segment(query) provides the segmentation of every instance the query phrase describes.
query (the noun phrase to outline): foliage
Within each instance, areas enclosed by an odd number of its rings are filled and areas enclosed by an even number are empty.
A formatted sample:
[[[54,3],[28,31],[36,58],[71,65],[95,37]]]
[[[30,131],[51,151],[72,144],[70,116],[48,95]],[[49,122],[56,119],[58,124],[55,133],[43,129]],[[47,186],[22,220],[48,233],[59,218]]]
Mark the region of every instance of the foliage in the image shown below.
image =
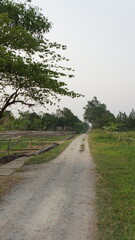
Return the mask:
[[[46,113],[38,114],[34,112],[30,113],[29,111],[21,112],[18,118],[14,118],[14,116],[8,111],[3,114],[7,116],[0,121],[4,121],[2,126],[1,124],[3,132],[5,130],[64,130],[75,131],[78,133],[86,132],[88,130],[89,126],[87,123],[83,122],[76,116],[67,108],[65,108],[62,110],[58,109],[55,114]]]
[[[90,102],[89,100],[85,108],[84,117],[85,120],[91,123],[93,128],[101,128],[105,126],[111,122],[113,122],[115,119],[114,115],[108,110],[107,111],[106,105],[99,102],[97,98],[98,97],[94,97]]]
[[[69,127],[75,129],[76,124],[77,122],[81,122],[78,117],[73,114],[70,109],[66,108],[63,108],[63,110],[58,109],[56,113],[56,115],[58,118],[58,124],[59,126],[61,122],[63,126],[64,127],[68,128]]]
[[[81,122],[76,122],[75,127],[77,133],[86,133],[90,127],[88,124],[88,123],[80,121]]]
[[[132,109],[128,116],[127,116],[125,112],[124,113],[120,112],[119,113],[117,117],[116,116],[116,121],[120,126],[119,125],[119,130],[123,131],[124,129],[124,131],[127,130],[134,130],[135,128],[135,110],[133,109]]]
[[[110,132],[114,132],[118,130],[121,125],[122,124],[114,123],[110,123],[110,125],[106,127],[104,127],[104,129]]]
[[[28,111],[24,112],[20,112],[20,115],[18,119],[15,119],[14,126],[17,130],[32,130],[37,129],[35,130],[40,130],[42,129],[41,118],[39,115],[34,112],[31,113]]]
[[[42,117],[41,115],[42,127],[42,129],[45,130],[56,130],[57,123],[57,119],[55,115],[55,114],[44,113]]]
[[[96,187],[97,195],[97,214],[98,220],[99,240],[131,240],[135,239],[135,228],[134,230],[135,214],[134,208],[135,198],[134,200],[135,192],[134,184],[135,180],[135,166],[134,162],[135,156],[135,146],[133,141],[131,146],[123,141],[118,143],[117,138],[117,133],[109,135],[103,131],[92,131],[89,136],[90,146],[91,152],[94,159],[96,163],[97,179],[97,189]]]
[[[126,124],[127,122],[127,127],[130,129],[135,129],[135,111],[133,108],[131,112],[131,114],[130,112],[128,119],[127,117],[127,121]]]
[[[73,77],[73,74],[67,72],[73,69],[59,66],[58,62],[62,60],[69,60],[57,53],[56,54],[56,49],[66,49],[67,46],[49,42],[45,37],[44,34],[50,31],[52,25],[45,16],[44,17],[39,8],[31,6],[30,1],[22,2],[17,2],[13,0],[0,0],[0,32],[1,30],[0,39],[0,95],[1,93],[0,119],[6,109],[13,104],[20,103],[29,107],[33,106],[37,103],[44,105],[48,103],[52,104],[56,99],[60,100],[58,95],[66,95],[72,97],[79,97],[81,95],[68,90],[66,83],[60,80],[64,76]]]
[[[128,117],[125,112],[123,114],[120,110],[119,113],[116,118],[116,122],[119,126],[119,130],[126,130],[127,128],[127,119]]]
[[[134,130],[135,128],[135,111],[133,108],[132,110],[129,115],[129,116],[124,112],[119,111],[118,115],[116,117],[108,110],[107,109],[106,105],[101,103],[100,102],[97,98],[98,97],[94,97],[90,102],[89,100],[87,104],[84,108],[85,112],[84,113],[84,119],[92,124],[92,128],[94,129],[98,128],[101,129],[105,129],[111,132],[116,131],[121,131]]]

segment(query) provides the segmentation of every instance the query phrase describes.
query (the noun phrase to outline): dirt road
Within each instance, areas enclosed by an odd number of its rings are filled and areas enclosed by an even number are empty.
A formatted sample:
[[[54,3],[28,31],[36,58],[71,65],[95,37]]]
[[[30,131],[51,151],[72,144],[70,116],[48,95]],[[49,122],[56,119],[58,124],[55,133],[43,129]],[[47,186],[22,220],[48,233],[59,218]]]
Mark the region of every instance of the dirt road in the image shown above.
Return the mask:
[[[96,230],[95,205],[95,193],[94,188],[95,182],[94,167],[89,152],[87,140],[87,136],[83,134],[73,141],[70,145],[59,157],[48,163],[25,167],[25,171],[20,174],[26,178],[23,182],[14,187],[10,192],[0,200],[0,239],[5,240],[87,240],[95,240]],[[84,144],[85,148],[84,151],[80,151],[80,145]]]

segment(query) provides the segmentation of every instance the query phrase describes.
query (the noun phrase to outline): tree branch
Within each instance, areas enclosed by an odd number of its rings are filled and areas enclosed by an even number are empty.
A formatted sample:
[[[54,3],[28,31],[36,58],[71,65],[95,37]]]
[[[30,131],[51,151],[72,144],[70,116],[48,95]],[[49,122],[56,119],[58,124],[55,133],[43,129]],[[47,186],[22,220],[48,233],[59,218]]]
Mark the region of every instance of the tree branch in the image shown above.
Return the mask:
[[[14,93],[9,96],[9,98],[6,98],[5,101],[4,106],[1,108],[0,113],[0,120],[2,117],[4,112],[7,108],[13,104],[18,103],[22,103],[20,104],[26,105],[30,107],[34,106],[35,104],[25,102],[22,100],[16,100],[16,99],[18,95],[18,88]]]

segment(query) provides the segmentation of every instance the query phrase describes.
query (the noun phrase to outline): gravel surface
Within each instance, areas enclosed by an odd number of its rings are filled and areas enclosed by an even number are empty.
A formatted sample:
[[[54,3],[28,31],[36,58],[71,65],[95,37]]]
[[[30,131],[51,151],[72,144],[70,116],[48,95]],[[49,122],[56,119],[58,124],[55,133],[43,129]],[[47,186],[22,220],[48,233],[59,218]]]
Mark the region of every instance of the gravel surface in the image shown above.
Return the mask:
[[[0,201],[0,239],[5,240],[87,240],[96,240],[96,226],[95,193],[95,180],[94,165],[89,154],[87,135],[83,134],[75,139],[63,153],[59,157],[48,163],[37,165],[25,166],[25,172],[16,173],[14,174],[26,177],[24,181],[16,186],[5,196]],[[85,148],[84,151],[80,151],[80,144],[84,144]]]

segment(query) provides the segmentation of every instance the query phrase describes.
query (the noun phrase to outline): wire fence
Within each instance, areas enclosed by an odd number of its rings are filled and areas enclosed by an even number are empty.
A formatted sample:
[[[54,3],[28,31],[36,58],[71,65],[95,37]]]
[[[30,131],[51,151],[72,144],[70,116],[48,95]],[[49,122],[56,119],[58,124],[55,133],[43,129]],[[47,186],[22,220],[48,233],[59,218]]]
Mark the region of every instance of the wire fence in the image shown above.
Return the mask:
[[[129,134],[129,137],[127,133],[127,136],[123,136],[126,134],[119,134],[118,137],[118,142],[123,142],[123,143],[125,147],[125,151],[126,149],[126,148],[131,152],[135,152],[135,138],[132,138],[135,136],[131,137]]]
[[[15,134],[13,133],[8,134],[8,133],[0,135],[0,165],[5,163],[6,162],[13,160],[20,157],[25,156],[37,155],[44,152],[49,150],[54,147],[58,145],[62,142],[69,139],[74,137],[76,133],[66,133],[59,135],[55,133],[47,135],[48,134],[43,134],[35,132],[31,134],[28,131],[28,134],[16,135],[16,131]]]
[[[33,138],[29,139],[25,139],[20,136],[17,137],[4,139],[0,139],[0,155],[9,155],[16,152],[16,153],[19,152],[31,152],[36,151],[44,147],[50,146],[52,144],[45,139],[39,139]]]

